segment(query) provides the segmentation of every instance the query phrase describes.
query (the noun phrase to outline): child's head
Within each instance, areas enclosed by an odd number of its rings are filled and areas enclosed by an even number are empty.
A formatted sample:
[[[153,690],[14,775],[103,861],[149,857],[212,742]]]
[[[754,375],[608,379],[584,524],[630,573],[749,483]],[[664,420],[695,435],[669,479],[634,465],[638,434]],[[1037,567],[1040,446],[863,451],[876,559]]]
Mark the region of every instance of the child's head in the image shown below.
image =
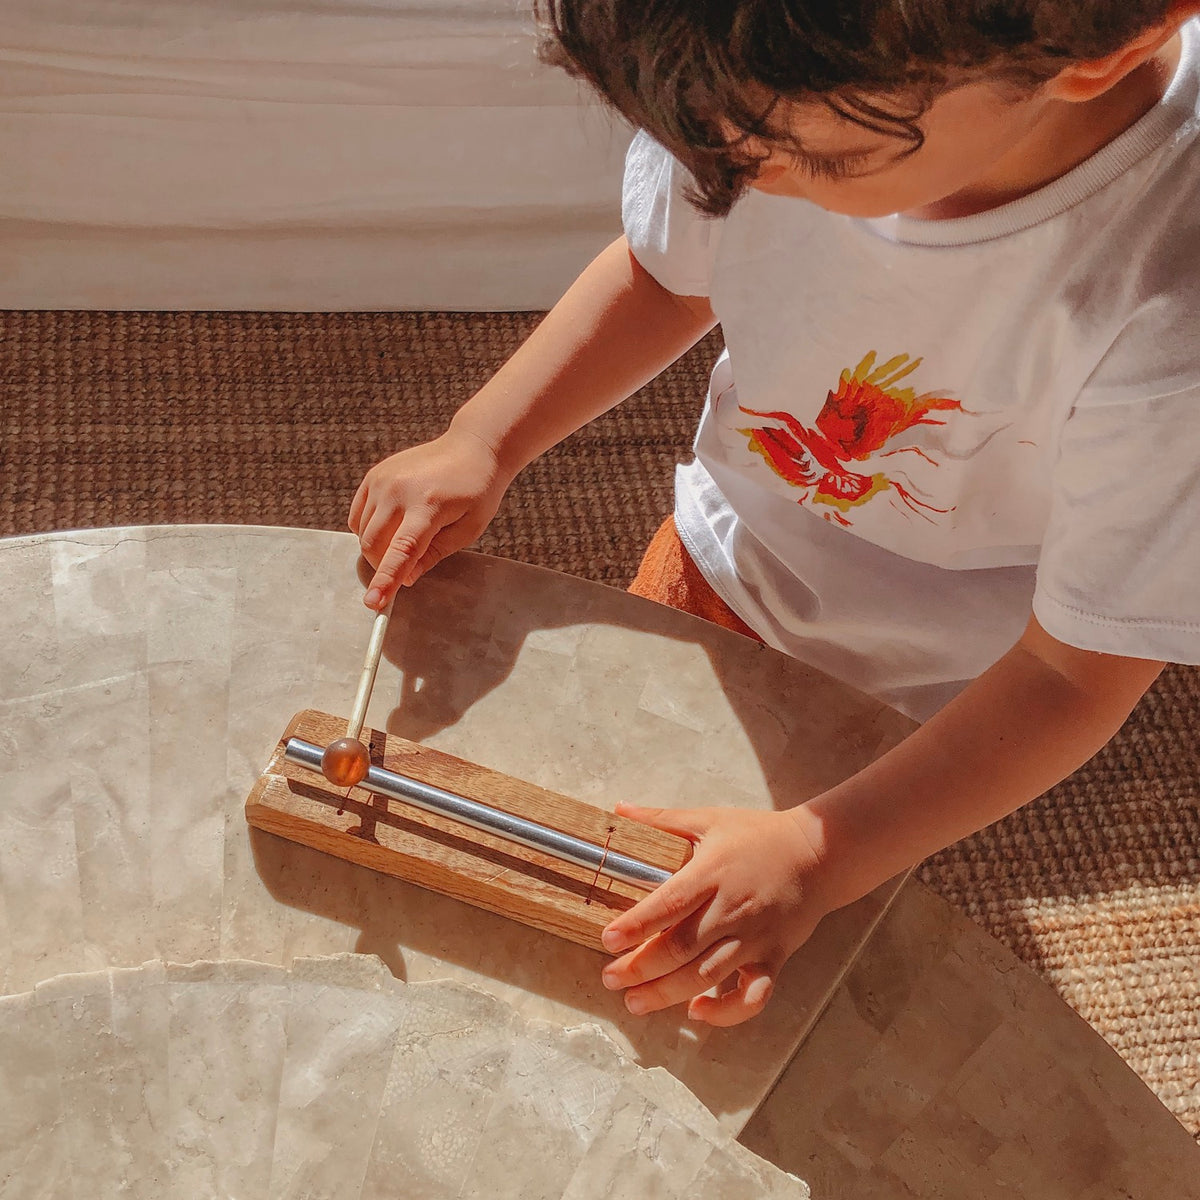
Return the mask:
[[[774,0],[537,0],[546,33],[542,56],[589,82],[634,125],[645,129],[688,167],[697,182],[693,200],[709,214],[724,214],[747,186],[799,195],[838,211],[873,216],[936,201],[977,168],[1012,151],[1050,100],[1092,100],[1144,62],[1196,5],[1183,0]],[[795,180],[804,175],[811,181],[799,192]]]

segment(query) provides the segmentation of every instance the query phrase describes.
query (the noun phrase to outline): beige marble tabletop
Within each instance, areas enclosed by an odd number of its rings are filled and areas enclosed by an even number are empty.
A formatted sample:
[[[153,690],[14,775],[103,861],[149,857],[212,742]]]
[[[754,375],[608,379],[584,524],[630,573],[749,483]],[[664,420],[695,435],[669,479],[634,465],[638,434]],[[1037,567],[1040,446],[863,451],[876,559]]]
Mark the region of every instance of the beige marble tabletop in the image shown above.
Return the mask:
[[[9,1200],[121,1197],[131,1200],[397,1200],[728,1200],[809,1200],[806,1186],[740,1146],[690,1092],[664,1071],[643,1070],[621,1056],[601,1031],[527,1020],[487,993],[443,980],[411,985],[395,979],[376,956],[348,954],[295,961],[289,968],[247,961],[132,967],[54,977],[30,992],[0,997],[0,1194]]]
[[[1,639],[0,868],[8,953],[0,963],[0,987],[15,993],[57,974],[163,960],[252,959],[286,965],[293,957],[355,950],[377,953],[398,977],[411,981],[447,978],[484,987],[528,1015],[568,1024],[594,1020],[639,1064],[667,1067],[735,1133],[757,1107],[846,970],[895,889],[893,884],[828,921],[788,972],[764,1017],[738,1032],[688,1023],[681,1009],[638,1019],[599,983],[602,955],[248,827],[241,809],[291,714],[310,705],[339,715],[349,712],[371,622],[357,574],[357,542],[349,534],[265,528],[178,526],[62,533],[0,542],[0,602],[7,617]],[[666,805],[786,805],[814,794],[870,760],[910,728],[895,712],[752,642],[610,588],[501,559],[463,553],[400,596],[366,721],[522,779],[610,808],[622,798]]]
[[[360,602],[356,541],[347,534],[253,527],[175,526],[61,533],[0,542],[0,990],[16,994],[56,975],[167,961],[246,959],[285,967],[298,957],[357,951],[377,954],[399,980],[449,980],[483,988],[525,1016],[565,1026],[595,1023],[636,1063],[668,1068],[733,1132],[747,1129],[748,1143],[802,1177],[827,1178],[841,1196],[850,1177],[878,1176],[864,1195],[993,1195],[946,1185],[965,1154],[975,1178],[1018,1178],[988,1166],[1031,1155],[1044,1179],[1072,1155],[1092,1165],[1103,1140],[1130,1196],[1165,1196],[1124,1182],[1152,1146],[1158,1178],[1200,1179],[1196,1147],[1155,1098],[1046,986],[1013,961],[995,968],[994,943],[959,918],[948,919],[924,889],[897,881],[828,919],[789,965],[767,1012],[748,1025],[724,1031],[691,1025],[675,1011],[635,1020],[599,983],[601,955],[246,827],[241,806],[289,717],[306,706],[348,712],[372,618]],[[911,723],[881,704],[746,639],[609,588],[506,560],[461,553],[399,599],[367,723],[607,808],[624,799],[667,805],[789,806],[845,777],[906,735]],[[1064,1129],[1093,1131],[1014,1149],[1010,1134],[1025,1068],[1048,1084],[1038,1098],[1069,1097]],[[910,986],[932,943],[954,978],[953,1001],[922,990],[844,1027],[845,1008],[863,1013],[862,987]],[[947,1088],[969,1086],[993,1104],[941,1105]],[[888,911],[897,895],[926,915],[898,926]],[[1065,1183],[1059,1191],[995,1191],[999,1195],[1083,1196]],[[1045,1058],[1064,1037],[1072,1049],[1070,1067]],[[950,1191],[924,1191],[913,1182],[931,1171]],[[811,1139],[786,1135],[791,1120],[805,1121]],[[869,1032],[891,1051],[872,1060]],[[1024,1042],[1014,1031],[1053,1030]],[[877,927],[905,932],[876,940]]]

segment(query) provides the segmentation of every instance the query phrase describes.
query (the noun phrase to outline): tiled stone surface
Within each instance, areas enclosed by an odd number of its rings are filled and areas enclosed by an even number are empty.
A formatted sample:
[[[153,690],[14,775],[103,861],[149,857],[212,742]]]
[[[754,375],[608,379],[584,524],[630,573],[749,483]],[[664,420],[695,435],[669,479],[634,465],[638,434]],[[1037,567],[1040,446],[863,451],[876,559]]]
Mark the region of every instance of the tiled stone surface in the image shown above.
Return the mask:
[[[904,888],[778,1085],[741,1133],[743,1145],[808,1180],[815,1196],[995,1200],[1200,1200],[1200,1148],[1112,1049],[1039,979],[1004,948],[922,885],[911,883]]]
[[[285,965],[295,956],[371,950],[408,981],[452,978],[486,988],[525,1014],[565,1024],[596,1021],[639,1063],[668,1067],[735,1133],[768,1090],[895,890],[892,884],[826,921],[788,970],[766,1014],[742,1032],[692,1026],[676,1011],[637,1020],[600,983],[601,955],[246,827],[241,806],[289,717],[306,706],[348,712],[372,619],[361,603],[355,538],[321,531],[180,526],[68,533],[0,542],[0,579],[11,608],[25,615],[0,631],[5,707],[0,733],[0,907],[14,935],[0,950],[0,987],[14,993],[57,973],[134,965],[145,960],[252,959]],[[612,589],[508,561],[464,553],[444,564],[398,602],[367,721],[474,761],[611,809],[620,798],[665,805],[785,806],[814,794],[864,764],[907,732],[908,722],[881,705],[750,641]]]
[[[290,970],[246,961],[119,969],[57,977],[32,991],[0,998],[0,1074],[8,1116],[0,1118],[0,1193],[11,1200],[108,1196],[171,1200],[234,1196],[241,1200],[372,1200],[404,1196],[405,1200],[644,1200],[808,1199],[807,1186],[747,1152],[680,1083],[633,1066],[595,1026],[569,1030],[525,1018],[487,994],[452,983],[403,984],[372,956],[297,960]]]

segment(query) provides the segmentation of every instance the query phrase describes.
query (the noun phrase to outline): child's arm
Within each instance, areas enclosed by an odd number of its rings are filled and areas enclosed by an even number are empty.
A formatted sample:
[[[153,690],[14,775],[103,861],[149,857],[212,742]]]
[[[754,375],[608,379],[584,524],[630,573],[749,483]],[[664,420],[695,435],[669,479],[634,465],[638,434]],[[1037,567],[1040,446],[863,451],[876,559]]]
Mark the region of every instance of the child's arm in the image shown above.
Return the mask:
[[[352,503],[349,524],[376,570],[365,599],[368,606],[381,610],[397,587],[413,581],[436,562],[473,541],[494,516],[505,490],[523,467],[565,437],[621,401],[658,374],[716,324],[707,299],[678,296],[666,290],[635,260],[622,236],[595,259],[509,361],[454,416],[446,433],[433,442],[394,454],[368,471]]]
[[[634,1011],[650,1011],[697,997],[738,969],[738,986],[721,998],[693,999],[688,1014],[717,1025],[737,1024],[760,1011],[784,962],[807,937],[823,915],[854,900],[925,857],[1021,807],[1082,765],[1110,739],[1164,664],[1081,650],[1056,641],[1033,618],[1013,649],[897,747],[849,779],[796,808],[779,812],[619,810],[655,825],[699,838],[694,859],[668,882],[608,926],[603,943],[614,952],[638,947],[604,969],[606,986],[631,988],[626,1001]]]

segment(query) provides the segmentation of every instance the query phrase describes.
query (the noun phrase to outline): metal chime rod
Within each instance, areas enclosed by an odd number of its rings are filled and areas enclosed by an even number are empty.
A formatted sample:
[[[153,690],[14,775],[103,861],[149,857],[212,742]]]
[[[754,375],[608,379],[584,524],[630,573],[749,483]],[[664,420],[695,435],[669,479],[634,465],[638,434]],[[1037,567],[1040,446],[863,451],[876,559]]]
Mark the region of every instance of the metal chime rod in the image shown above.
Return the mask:
[[[422,809],[448,817],[467,825],[633,885],[653,889],[670,878],[670,872],[601,846],[380,767],[372,766],[359,786],[377,794],[404,801]],[[321,774],[322,747],[294,737],[286,742],[285,759]]]

